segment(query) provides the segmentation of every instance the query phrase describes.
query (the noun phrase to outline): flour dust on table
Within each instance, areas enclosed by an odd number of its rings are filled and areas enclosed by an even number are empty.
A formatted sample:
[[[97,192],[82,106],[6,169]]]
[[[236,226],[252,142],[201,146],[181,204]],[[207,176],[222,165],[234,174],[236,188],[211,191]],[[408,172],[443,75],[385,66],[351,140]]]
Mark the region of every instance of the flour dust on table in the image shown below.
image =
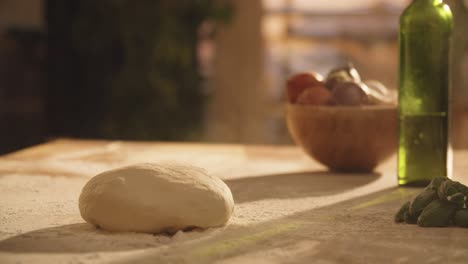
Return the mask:
[[[225,225],[231,216],[234,208],[234,203],[232,193],[226,184],[218,178],[208,174],[204,169],[197,167],[180,163],[169,162],[167,163],[146,163],[128,166],[104,172],[94,177],[84,186],[79,199],[79,207],[81,215],[85,221],[108,231],[158,233],[165,232],[170,233],[195,228],[219,227]]]

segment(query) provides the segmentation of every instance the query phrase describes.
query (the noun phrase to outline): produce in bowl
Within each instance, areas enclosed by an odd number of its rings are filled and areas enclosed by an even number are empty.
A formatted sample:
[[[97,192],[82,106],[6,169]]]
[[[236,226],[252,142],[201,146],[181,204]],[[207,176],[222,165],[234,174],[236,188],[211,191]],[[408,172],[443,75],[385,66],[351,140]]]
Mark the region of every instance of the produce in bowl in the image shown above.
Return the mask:
[[[286,118],[289,131],[296,144],[302,147],[307,154],[331,170],[343,172],[370,172],[381,162],[390,156],[396,151],[397,141],[397,118],[396,97],[394,93],[377,81],[370,81],[362,82],[358,72],[351,64],[331,71],[324,80],[318,74],[308,73],[302,73],[294,75],[287,81],[286,88],[288,103],[286,107]]]
[[[337,105],[350,106],[367,105],[390,104],[396,104],[396,93],[388,89],[381,83],[375,80],[361,81],[361,77],[356,69],[351,63],[346,66],[331,70],[325,79],[318,73],[310,72],[305,72],[293,75],[287,80],[286,87],[288,102],[293,104],[312,105]]]

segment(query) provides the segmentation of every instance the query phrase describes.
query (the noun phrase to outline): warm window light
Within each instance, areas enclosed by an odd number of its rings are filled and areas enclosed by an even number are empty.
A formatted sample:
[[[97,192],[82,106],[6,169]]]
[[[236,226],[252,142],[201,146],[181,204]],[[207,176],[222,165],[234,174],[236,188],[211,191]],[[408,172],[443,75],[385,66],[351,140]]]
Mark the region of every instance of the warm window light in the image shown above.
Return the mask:
[[[294,0],[291,5],[295,8],[305,10],[318,10],[326,12],[344,11],[368,8],[382,1],[380,0],[356,0],[352,1],[346,0],[321,1],[300,0]]]
[[[264,36],[268,38],[269,39],[274,40],[281,39],[286,33],[286,25],[284,17],[278,16],[266,16],[263,20],[263,24],[262,28]]]
[[[280,9],[286,6],[287,5],[287,1],[285,0],[262,0],[263,6],[267,9],[275,10],[276,9]]]
[[[335,12],[352,11],[366,9],[381,4],[385,4],[394,7],[403,7],[409,4],[410,0],[352,0],[354,1],[346,0],[334,0],[324,1],[302,0],[263,0],[263,5],[266,9],[275,10],[281,9],[285,7],[291,7],[298,10],[310,11],[331,12]]]

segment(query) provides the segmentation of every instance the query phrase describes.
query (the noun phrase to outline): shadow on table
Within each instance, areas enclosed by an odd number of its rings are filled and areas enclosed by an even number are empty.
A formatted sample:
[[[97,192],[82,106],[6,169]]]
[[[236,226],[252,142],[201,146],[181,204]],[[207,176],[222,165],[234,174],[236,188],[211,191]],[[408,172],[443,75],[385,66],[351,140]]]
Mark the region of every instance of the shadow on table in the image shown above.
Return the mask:
[[[97,229],[91,225],[84,223],[80,223],[47,228],[33,231],[26,233],[0,241],[0,252],[21,253],[77,253],[131,250],[149,248],[155,248],[171,241],[170,237],[164,236],[156,236],[149,234],[123,233],[111,233]]]
[[[119,264],[132,263],[149,264],[158,263],[299,263],[418,263],[431,261],[449,263],[465,263],[468,258],[468,229],[458,228],[422,228],[415,225],[393,223],[394,215],[401,205],[423,189],[391,188],[361,196],[328,206],[299,212],[281,218],[246,226],[230,226],[217,235],[201,240],[175,244],[160,251],[139,256],[135,255],[128,258],[114,261]]]
[[[150,248],[154,249],[178,240],[162,235],[156,236],[148,234],[124,233],[114,233],[103,231],[85,223],[79,223],[36,230],[0,241],[0,252],[23,253],[79,253],[132,250]],[[377,174],[340,174],[325,172],[306,172],[302,173],[270,175],[229,180],[225,181],[231,189],[237,204],[265,199],[282,199],[331,195],[360,187],[376,180],[381,176]],[[210,229],[200,233],[192,232],[185,237],[189,240],[215,232],[216,229]]]
[[[226,184],[230,187],[236,203],[242,203],[266,199],[283,199],[324,196],[340,193],[366,185],[378,179],[381,175],[376,173],[370,174],[342,174],[324,171],[308,172],[268,175],[235,179],[225,180]]]

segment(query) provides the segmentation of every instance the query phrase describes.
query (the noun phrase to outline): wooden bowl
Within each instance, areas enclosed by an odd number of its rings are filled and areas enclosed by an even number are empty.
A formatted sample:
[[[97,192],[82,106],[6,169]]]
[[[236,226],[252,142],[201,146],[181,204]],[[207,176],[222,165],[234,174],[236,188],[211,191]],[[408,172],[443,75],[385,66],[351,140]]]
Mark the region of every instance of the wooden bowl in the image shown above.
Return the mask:
[[[286,107],[286,116],[288,129],[296,144],[300,146],[313,158],[327,167],[331,170],[342,172],[370,172],[381,162],[393,154],[397,147],[397,107],[392,105],[354,106],[313,106],[289,104]]]

